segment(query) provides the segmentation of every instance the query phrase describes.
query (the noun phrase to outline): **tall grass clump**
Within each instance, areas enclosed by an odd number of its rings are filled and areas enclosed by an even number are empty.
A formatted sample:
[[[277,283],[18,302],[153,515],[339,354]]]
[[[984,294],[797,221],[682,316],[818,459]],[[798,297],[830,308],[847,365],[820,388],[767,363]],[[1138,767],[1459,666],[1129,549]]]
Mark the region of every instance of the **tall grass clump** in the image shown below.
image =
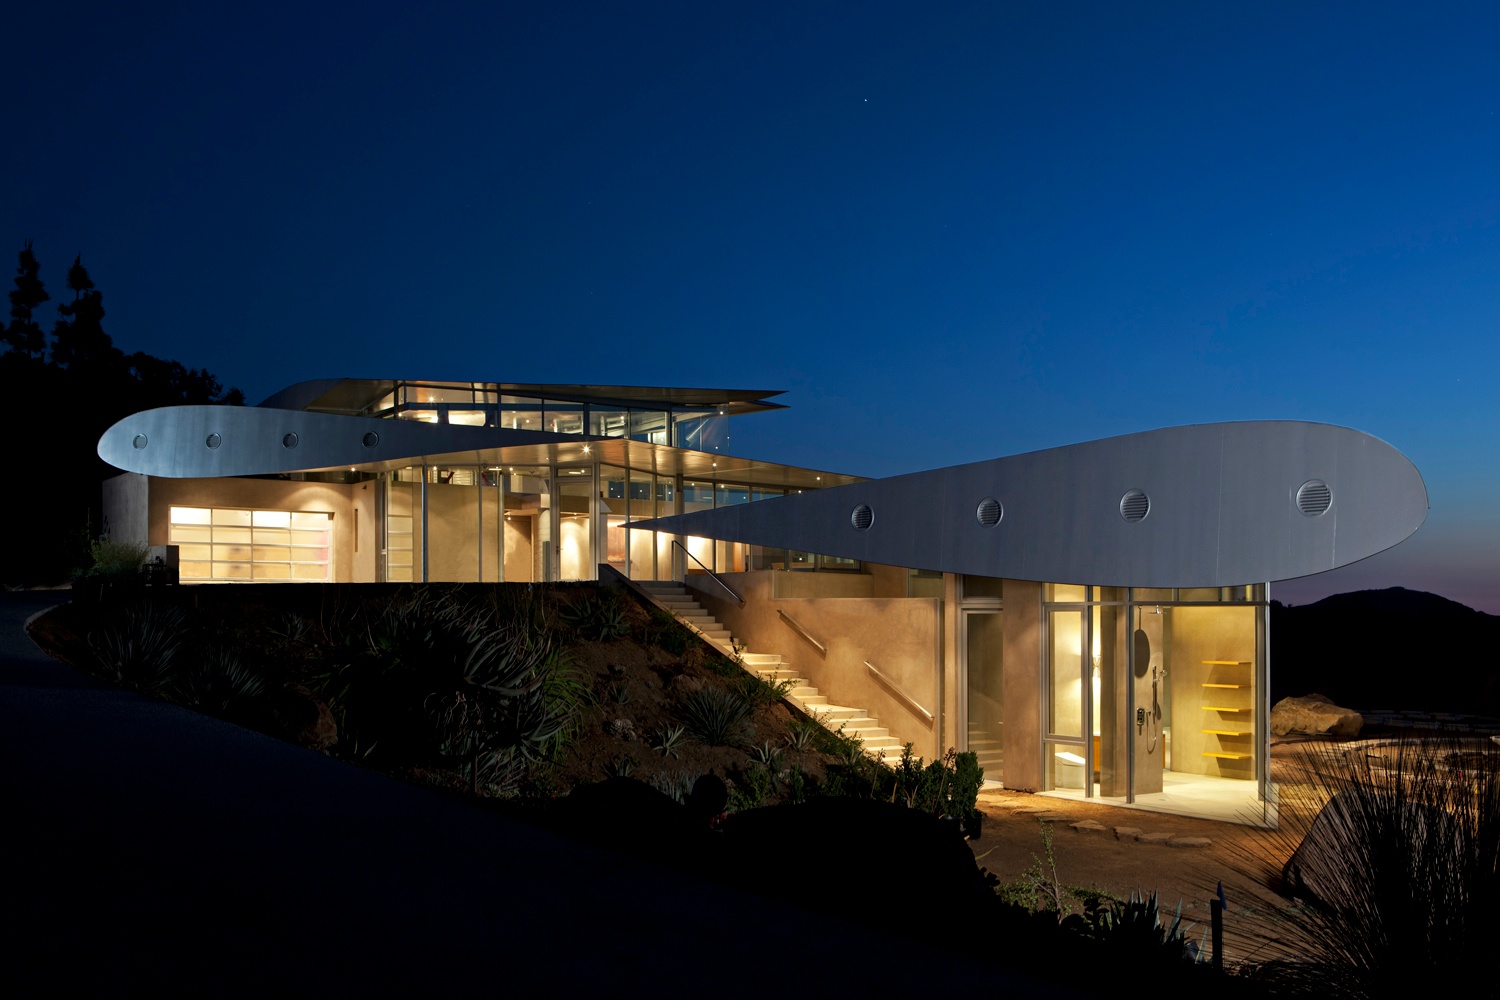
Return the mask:
[[[1287,913],[1293,942],[1304,959],[1266,964],[1249,971],[1277,993],[1367,997],[1418,994],[1441,982],[1480,984],[1486,996],[1497,993],[1491,953],[1500,923],[1500,747],[1487,740],[1445,736],[1309,746],[1299,762],[1307,777],[1281,799],[1282,828],[1262,842],[1262,872],[1299,900]],[[1277,873],[1276,860],[1291,855]]]

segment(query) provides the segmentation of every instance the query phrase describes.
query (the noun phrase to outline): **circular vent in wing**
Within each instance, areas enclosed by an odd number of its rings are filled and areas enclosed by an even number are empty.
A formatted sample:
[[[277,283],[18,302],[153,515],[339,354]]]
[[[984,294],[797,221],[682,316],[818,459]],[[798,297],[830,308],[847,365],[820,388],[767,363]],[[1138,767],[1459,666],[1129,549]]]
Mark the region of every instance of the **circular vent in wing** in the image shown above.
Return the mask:
[[[1138,522],[1146,517],[1150,509],[1150,501],[1148,495],[1138,489],[1131,489],[1124,494],[1120,501],[1119,508],[1121,517],[1128,522]]]
[[[289,449],[297,447],[299,440],[298,435],[294,432],[288,432],[283,437],[282,441],[283,447]]]
[[[371,431],[364,434],[362,440],[363,445],[368,448],[378,446],[380,438],[378,433]]]
[[[133,448],[137,450],[143,449],[147,446],[148,440],[146,434],[137,434],[133,437],[132,444]]]
[[[981,525],[988,526],[993,526],[999,523],[1003,516],[1003,508],[1000,502],[992,497],[986,497],[980,501],[976,510],[976,518]]]
[[[1309,517],[1319,516],[1326,512],[1331,506],[1331,489],[1326,483],[1320,480],[1309,480],[1300,486],[1296,494],[1296,505],[1302,514]]]
[[[871,508],[865,504],[858,504],[851,513],[851,523],[854,528],[861,531],[868,530],[873,523],[874,516]]]
[[[211,433],[205,440],[205,446],[210,449],[215,449],[219,448],[222,442],[221,434],[216,433]]]

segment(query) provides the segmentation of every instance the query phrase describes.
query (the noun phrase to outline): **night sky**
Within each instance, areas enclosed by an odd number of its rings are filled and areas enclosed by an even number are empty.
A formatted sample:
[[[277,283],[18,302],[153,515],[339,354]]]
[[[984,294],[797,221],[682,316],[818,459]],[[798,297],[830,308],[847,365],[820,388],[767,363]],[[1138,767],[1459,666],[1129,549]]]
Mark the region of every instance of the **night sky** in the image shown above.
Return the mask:
[[[32,238],[54,300],[77,253],[102,291],[115,344],[208,368],[256,401],[300,379],[351,376],[785,388],[790,411],[736,421],[733,452],[871,477],[913,471],[1175,424],[1270,417],[1323,421],[1364,429],[1403,450],[1426,476],[1433,510],[1425,527],[1396,551],[1273,593],[1296,604],[1342,590],[1403,584],[1500,614],[1500,323],[1500,7],[1493,4],[823,4],[553,3],[473,5],[31,4],[4,14],[0,242],[6,285],[22,240]]]

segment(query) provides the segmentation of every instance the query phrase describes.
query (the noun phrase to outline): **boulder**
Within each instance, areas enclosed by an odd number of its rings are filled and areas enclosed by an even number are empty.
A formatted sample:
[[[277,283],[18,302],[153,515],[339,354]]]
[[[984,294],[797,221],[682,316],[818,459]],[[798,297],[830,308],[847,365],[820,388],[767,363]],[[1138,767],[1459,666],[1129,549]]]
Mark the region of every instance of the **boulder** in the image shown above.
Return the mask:
[[[1311,694],[1306,696],[1283,698],[1270,711],[1270,726],[1273,734],[1280,735],[1295,732],[1311,735],[1328,735],[1351,738],[1358,735],[1363,725],[1363,718],[1358,712],[1337,706],[1323,695]]]
[[[272,715],[282,736],[304,747],[315,749],[326,749],[338,743],[338,727],[327,704],[317,699],[308,688],[301,685],[288,685],[272,697]]]

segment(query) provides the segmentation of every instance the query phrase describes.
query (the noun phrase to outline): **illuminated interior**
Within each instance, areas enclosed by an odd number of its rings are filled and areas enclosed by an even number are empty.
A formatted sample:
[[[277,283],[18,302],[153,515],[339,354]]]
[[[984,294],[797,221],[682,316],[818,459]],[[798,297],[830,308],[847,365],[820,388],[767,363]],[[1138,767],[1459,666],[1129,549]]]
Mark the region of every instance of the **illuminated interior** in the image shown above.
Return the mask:
[[[328,582],[332,541],[332,514],[327,512],[172,506],[169,510],[169,541],[178,546],[179,574],[184,582],[244,582],[257,581]]]

